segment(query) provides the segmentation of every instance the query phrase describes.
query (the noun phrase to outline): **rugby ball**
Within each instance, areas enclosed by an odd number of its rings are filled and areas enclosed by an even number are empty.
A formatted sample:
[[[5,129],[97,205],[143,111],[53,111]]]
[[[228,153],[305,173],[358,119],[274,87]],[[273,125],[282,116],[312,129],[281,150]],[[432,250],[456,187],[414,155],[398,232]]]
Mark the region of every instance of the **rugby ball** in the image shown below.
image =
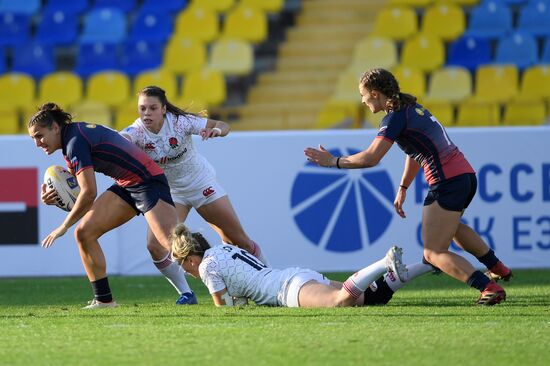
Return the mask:
[[[71,211],[80,191],[80,188],[76,179],[69,171],[59,166],[52,165],[46,171],[44,177],[44,182],[47,186],[47,190],[55,190],[57,194],[56,202],[56,206],[66,211]]]

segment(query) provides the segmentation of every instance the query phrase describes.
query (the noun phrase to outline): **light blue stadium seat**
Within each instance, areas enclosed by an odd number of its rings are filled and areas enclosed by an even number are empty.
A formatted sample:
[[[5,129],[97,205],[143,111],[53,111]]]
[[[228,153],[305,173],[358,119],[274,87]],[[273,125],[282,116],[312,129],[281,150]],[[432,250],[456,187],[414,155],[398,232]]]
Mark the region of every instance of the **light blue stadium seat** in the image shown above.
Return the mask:
[[[108,7],[117,8],[122,11],[126,13],[128,13],[135,9],[137,5],[137,1],[135,0],[94,0],[94,7],[97,8]]]
[[[161,0],[163,1],[155,0],[144,0],[140,10],[143,11],[147,10],[148,11],[161,11],[178,12],[184,9],[187,5],[187,0]]]
[[[13,62],[12,71],[24,73],[31,75],[36,79],[40,79],[45,75],[54,71],[55,71],[55,61],[52,48],[47,46],[34,43],[26,43],[24,44],[13,47]]]
[[[23,14],[9,12],[0,13],[0,46],[11,46],[21,44],[27,42],[30,36],[31,24],[30,16]]]
[[[85,43],[96,42],[121,42],[126,36],[126,29],[127,25],[126,16],[121,10],[114,8],[95,8],[86,14],[84,20],[84,28],[80,40]]]
[[[173,30],[173,22],[170,13],[166,11],[152,10],[151,11],[145,10],[141,10],[136,16],[132,23],[129,38],[135,41],[142,40],[160,42],[166,42],[171,35]]]
[[[56,45],[60,45],[64,46],[73,44],[77,40],[78,34],[78,18],[70,13],[67,13],[61,10],[50,12],[45,12],[42,16],[40,23],[38,25],[35,40],[41,44]]]
[[[78,46],[77,60],[75,70],[83,79],[98,71],[111,70],[119,70],[120,68],[118,58],[118,48],[117,44],[111,43],[95,42],[97,43],[83,43]]]
[[[506,64],[514,64],[521,70],[531,66],[538,62],[538,49],[537,42],[534,36],[525,32],[515,32],[506,36],[499,38],[497,42],[495,58],[495,63]]]
[[[67,14],[75,15],[79,15],[88,9],[90,4],[89,0],[47,0],[43,10],[45,12],[49,12],[62,11]]]
[[[449,48],[449,52],[447,60],[447,65],[452,66],[462,66],[467,68],[471,71],[474,71],[480,65],[493,62],[491,42],[488,39],[478,38],[470,36],[462,36],[451,44]]]
[[[41,0],[0,0],[0,12],[11,12],[29,15],[30,16],[35,14],[40,8],[41,4]]]
[[[523,31],[528,32],[538,37],[550,36],[550,0],[532,0],[526,5],[519,9],[519,13],[517,29]]]
[[[513,27],[512,20],[512,12],[508,5],[500,0],[486,0],[476,7],[472,9],[468,26],[465,35],[472,36],[479,38],[495,39],[511,31]]]
[[[130,40],[123,43],[123,50],[121,60],[121,64],[122,70],[131,76],[134,76],[144,71],[159,68],[162,62],[162,58],[164,47],[164,43],[160,42],[136,41]]]

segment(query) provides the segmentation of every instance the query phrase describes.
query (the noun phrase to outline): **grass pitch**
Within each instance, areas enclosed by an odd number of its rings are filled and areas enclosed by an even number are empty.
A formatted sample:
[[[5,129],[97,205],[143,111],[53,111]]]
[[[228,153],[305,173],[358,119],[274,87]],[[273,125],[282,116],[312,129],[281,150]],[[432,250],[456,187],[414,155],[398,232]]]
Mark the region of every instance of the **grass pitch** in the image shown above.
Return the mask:
[[[199,306],[175,306],[176,294],[162,277],[113,277],[109,279],[120,308],[89,311],[80,309],[91,296],[91,290],[86,278],[20,279],[0,279],[0,365],[291,365],[546,365],[550,365],[550,270],[524,270],[517,272],[511,283],[504,283],[508,296],[507,302],[493,307],[480,307],[472,305],[478,296],[478,292],[446,276],[426,275],[413,281],[395,295],[387,306],[332,309],[295,309],[252,306],[232,308],[215,308],[204,286],[196,281],[190,281],[199,298]],[[346,279],[346,274],[328,274],[332,279]]]

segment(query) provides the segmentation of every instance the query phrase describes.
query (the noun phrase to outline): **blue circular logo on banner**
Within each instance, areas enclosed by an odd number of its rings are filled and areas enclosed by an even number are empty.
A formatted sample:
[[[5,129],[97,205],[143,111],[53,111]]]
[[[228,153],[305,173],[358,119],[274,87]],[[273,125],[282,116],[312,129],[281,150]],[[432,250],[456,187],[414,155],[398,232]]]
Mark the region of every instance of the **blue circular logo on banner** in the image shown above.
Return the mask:
[[[393,203],[395,194],[390,176],[386,171],[376,167],[368,169],[346,170],[320,167],[312,163],[308,162],[297,176],[292,187],[291,198],[291,206],[294,219],[303,235],[315,245],[332,252],[351,252],[360,250],[367,245],[372,245],[387,229],[393,216]],[[358,150],[348,148],[343,152],[339,149],[330,150],[333,155],[338,156],[356,154]]]

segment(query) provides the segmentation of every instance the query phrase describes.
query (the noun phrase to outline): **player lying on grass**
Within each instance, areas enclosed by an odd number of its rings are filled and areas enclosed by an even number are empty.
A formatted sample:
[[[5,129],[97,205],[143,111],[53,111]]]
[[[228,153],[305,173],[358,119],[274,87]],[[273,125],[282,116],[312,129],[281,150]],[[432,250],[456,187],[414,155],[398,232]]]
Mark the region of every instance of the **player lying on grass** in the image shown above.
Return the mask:
[[[294,267],[281,270],[267,267],[249,253],[234,246],[222,245],[211,248],[206,239],[199,233],[191,233],[184,224],[178,224],[171,236],[173,259],[183,267],[187,273],[202,280],[209,290],[216,306],[234,305],[234,299],[248,298],[260,305],[295,307],[333,307],[365,305],[387,303],[396,289],[402,286],[409,277],[408,269],[402,262],[402,249],[394,246],[387,253],[385,257],[358,271],[343,283],[329,280],[319,273],[312,270]],[[411,274],[415,277],[432,270],[430,265],[420,263],[415,265]],[[372,283],[386,272],[388,272],[384,278]]]

